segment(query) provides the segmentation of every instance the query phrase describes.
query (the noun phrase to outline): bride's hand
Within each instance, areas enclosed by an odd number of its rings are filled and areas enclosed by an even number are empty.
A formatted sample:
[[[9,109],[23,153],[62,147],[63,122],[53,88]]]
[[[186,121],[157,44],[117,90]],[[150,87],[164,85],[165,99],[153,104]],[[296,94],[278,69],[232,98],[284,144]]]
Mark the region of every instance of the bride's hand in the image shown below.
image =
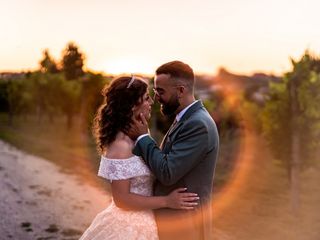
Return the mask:
[[[199,196],[195,193],[184,192],[188,189],[184,188],[180,188],[173,191],[166,197],[167,199],[167,207],[169,208],[178,209],[189,210],[193,210],[195,206],[199,205],[198,204]]]

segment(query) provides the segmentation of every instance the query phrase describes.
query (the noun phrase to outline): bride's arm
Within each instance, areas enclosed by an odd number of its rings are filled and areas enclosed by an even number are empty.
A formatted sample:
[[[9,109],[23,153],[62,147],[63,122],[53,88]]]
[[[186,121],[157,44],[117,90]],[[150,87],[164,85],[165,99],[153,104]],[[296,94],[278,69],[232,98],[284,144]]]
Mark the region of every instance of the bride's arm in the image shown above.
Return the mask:
[[[111,184],[113,198],[116,205],[121,208],[135,210],[157,209],[160,208],[170,208],[179,209],[190,210],[194,209],[194,206],[198,205],[197,200],[198,202],[199,198],[196,193],[189,193],[185,192],[185,188],[176,189],[167,196],[144,196],[133,193],[130,193],[130,179],[124,180],[113,180]]]

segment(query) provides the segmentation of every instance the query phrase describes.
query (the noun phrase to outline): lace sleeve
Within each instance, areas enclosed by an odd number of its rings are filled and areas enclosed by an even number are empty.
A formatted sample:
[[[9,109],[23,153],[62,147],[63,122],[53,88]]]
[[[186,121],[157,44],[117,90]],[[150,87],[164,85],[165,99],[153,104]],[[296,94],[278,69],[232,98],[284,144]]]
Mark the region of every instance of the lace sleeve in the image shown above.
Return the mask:
[[[150,175],[150,171],[147,167],[141,160],[139,157],[135,156],[134,157],[127,159],[122,160],[118,159],[110,159],[103,157],[101,157],[100,165],[98,173],[98,176],[105,178],[112,181],[113,180],[120,180],[129,179],[133,177],[141,176],[146,175]]]

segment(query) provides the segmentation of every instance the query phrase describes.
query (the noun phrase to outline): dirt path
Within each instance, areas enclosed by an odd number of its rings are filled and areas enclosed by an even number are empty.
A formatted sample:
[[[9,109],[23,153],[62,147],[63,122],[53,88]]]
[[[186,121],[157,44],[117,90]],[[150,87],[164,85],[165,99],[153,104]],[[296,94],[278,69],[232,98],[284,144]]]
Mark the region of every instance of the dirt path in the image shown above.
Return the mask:
[[[96,214],[108,205],[110,198],[107,194],[89,185],[82,183],[77,177],[63,173],[56,165],[37,157],[29,155],[1,141],[0,142],[0,217],[0,239],[32,240],[51,239],[78,239],[81,234],[92,220]]]

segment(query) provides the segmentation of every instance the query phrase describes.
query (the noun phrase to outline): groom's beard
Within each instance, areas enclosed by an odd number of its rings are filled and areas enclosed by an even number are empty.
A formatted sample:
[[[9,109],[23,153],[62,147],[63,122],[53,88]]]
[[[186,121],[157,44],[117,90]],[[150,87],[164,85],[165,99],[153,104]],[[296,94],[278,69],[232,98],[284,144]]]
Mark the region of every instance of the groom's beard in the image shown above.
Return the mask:
[[[167,103],[165,103],[159,102],[162,104],[161,111],[163,115],[168,116],[174,115],[176,110],[177,110],[180,105],[177,94],[176,96],[172,96]]]

